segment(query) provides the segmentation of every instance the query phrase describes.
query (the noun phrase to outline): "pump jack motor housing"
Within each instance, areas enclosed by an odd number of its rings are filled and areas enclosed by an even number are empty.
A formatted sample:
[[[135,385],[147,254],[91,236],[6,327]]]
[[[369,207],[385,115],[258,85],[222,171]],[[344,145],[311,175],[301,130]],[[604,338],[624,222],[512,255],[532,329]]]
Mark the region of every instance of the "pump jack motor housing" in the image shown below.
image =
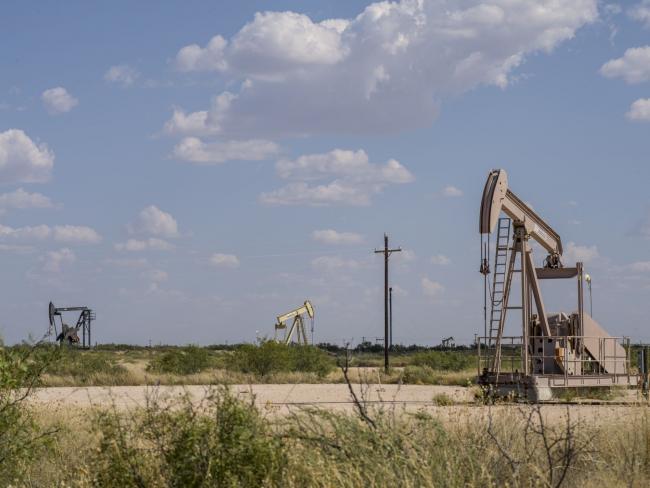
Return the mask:
[[[630,374],[630,362],[628,337],[611,337],[583,308],[583,264],[579,262],[573,267],[565,267],[562,262],[563,248],[559,234],[508,188],[508,179],[505,169],[496,169],[489,173],[482,196],[479,223],[481,238],[481,271],[485,277],[486,314],[485,337],[477,338],[479,383],[498,394],[517,394],[533,400],[550,400],[555,389],[620,385],[636,386],[640,377]],[[547,313],[542,294],[540,280],[577,279],[577,310],[570,312]],[[521,336],[504,336],[506,320],[512,310],[519,312],[521,319]],[[547,253],[542,267],[535,267],[530,239],[538,243]],[[491,276],[489,268],[490,234],[497,232]],[[513,280],[520,286],[519,303],[512,304],[511,299],[514,289]]]

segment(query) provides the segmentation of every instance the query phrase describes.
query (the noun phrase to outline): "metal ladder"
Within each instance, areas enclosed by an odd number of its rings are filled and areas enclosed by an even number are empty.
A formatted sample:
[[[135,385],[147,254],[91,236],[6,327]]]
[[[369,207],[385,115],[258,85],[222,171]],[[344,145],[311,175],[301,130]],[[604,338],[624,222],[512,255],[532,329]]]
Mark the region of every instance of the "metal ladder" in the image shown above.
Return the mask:
[[[499,330],[504,310],[504,294],[506,286],[506,280],[508,268],[508,254],[511,230],[511,220],[508,218],[500,218],[498,224],[498,229],[495,256],[491,300],[491,305],[488,350],[488,357],[494,358],[495,356],[500,357],[497,350],[499,343]],[[494,368],[498,370],[499,367],[498,363]]]

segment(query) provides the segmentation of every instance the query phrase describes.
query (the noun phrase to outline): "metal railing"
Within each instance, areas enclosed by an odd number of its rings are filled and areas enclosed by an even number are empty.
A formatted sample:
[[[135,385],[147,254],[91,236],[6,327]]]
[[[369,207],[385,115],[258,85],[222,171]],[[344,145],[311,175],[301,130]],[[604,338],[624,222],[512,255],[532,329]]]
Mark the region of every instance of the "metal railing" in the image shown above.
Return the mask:
[[[507,374],[512,373],[565,378],[580,376],[596,377],[601,376],[614,377],[631,375],[630,341],[628,337],[562,336],[529,336],[528,347],[524,347],[524,338],[520,336],[501,337],[501,358],[499,374]],[[493,363],[496,351],[496,346],[489,346],[489,338],[477,337],[478,364],[477,369],[479,376],[487,371],[492,374],[496,373]]]

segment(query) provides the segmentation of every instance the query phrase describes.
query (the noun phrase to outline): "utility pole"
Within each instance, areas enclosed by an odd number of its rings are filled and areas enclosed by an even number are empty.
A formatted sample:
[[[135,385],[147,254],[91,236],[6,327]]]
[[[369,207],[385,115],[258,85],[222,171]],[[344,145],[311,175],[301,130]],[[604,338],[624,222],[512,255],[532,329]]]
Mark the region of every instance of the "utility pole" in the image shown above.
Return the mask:
[[[388,373],[389,369],[389,284],[389,277],[388,272],[389,256],[394,252],[401,252],[401,248],[389,249],[388,242],[388,235],[384,233],[384,249],[380,250],[375,249],[375,254],[380,253],[384,254],[384,312],[385,317],[384,336],[384,364],[385,372]]]
[[[393,317],[392,296],[393,288],[389,286],[389,348],[393,349],[392,348],[393,344]]]

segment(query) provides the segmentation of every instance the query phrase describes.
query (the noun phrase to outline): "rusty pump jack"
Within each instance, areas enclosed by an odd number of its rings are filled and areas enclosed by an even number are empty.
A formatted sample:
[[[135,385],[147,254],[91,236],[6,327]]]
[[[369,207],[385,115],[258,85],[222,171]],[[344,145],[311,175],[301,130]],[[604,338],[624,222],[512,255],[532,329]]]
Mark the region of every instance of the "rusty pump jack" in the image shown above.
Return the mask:
[[[277,321],[275,325],[275,340],[278,341],[278,330],[285,330],[285,335],[282,342],[287,345],[291,342],[294,332],[296,332],[297,343],[301,343],[304,345],[308,345],[308,338],[306,332],[303,316],[306,314],[311,319],[313,325],[314,313],[314,309],[309,300],[306,300],[303,306],[286,313],[277,317]],[[287,321],[291,319],[294,318],[291,326],[287,331]],[[313,339],[313,326],[312,328],[312,341]]]

